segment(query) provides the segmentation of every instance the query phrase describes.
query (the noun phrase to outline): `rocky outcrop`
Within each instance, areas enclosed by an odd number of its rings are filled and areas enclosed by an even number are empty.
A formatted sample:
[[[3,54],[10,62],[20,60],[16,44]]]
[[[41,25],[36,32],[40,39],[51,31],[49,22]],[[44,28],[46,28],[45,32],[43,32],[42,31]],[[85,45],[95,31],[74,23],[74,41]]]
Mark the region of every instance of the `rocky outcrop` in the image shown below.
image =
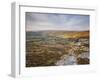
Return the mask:
[[[61,57],[61,60],[57,61],[58,62],[54,64],[56,65],[73,65],[77,64],[77,60],[75,56],[65,55]]]

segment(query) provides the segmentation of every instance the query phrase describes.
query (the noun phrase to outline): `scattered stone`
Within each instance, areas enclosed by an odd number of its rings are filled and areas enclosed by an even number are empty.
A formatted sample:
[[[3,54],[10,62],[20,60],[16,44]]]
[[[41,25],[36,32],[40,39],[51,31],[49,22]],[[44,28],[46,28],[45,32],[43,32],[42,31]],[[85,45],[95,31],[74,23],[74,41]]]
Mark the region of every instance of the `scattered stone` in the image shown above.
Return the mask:
[[[85,52],[80,54],[79,53],[78,58],[89,58],[89,52]]]

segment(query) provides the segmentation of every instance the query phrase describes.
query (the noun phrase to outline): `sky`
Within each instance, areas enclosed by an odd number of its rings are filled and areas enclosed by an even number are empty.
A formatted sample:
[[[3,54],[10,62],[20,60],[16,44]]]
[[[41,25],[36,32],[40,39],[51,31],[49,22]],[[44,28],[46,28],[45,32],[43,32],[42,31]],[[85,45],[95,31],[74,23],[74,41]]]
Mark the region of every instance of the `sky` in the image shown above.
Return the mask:
[[[66,14],[52,13],[38,13],[30,12],[26,12],[25,16],[26,22],[25,21],[26,27],[26,31],[34,31],[49,30],[62,30],[66,31],[64,30],[69,31],[85,31],[89,30],[89,15],[85,15],[73,14]]]

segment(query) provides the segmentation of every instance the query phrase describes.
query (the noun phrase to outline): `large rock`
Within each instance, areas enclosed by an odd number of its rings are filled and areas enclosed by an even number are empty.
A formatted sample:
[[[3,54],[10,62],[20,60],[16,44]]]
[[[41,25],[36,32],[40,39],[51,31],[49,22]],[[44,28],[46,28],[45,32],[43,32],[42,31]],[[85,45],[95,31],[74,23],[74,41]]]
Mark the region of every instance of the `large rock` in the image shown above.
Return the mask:
[[[54,64],[58,66],[59,65],[73,65],[77,64],[77,60],[75,56],[65,55],[61,57],[61,61],[60,59],[57,63]]]

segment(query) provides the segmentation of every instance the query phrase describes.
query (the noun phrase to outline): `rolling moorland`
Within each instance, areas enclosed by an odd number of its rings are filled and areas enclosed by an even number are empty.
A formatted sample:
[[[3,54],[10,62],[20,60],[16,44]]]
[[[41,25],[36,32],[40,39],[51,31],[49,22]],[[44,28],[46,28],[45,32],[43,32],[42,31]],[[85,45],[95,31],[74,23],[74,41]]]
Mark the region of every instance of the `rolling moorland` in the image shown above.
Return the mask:
[[[54,66],[71,65],[85,65],[90,63],[89,54],[89,31],[57,31],[53,30],[51,31],[47,30],[49,31],[40,31],[26,32],[26,67],[30,67],[47,66]]]

